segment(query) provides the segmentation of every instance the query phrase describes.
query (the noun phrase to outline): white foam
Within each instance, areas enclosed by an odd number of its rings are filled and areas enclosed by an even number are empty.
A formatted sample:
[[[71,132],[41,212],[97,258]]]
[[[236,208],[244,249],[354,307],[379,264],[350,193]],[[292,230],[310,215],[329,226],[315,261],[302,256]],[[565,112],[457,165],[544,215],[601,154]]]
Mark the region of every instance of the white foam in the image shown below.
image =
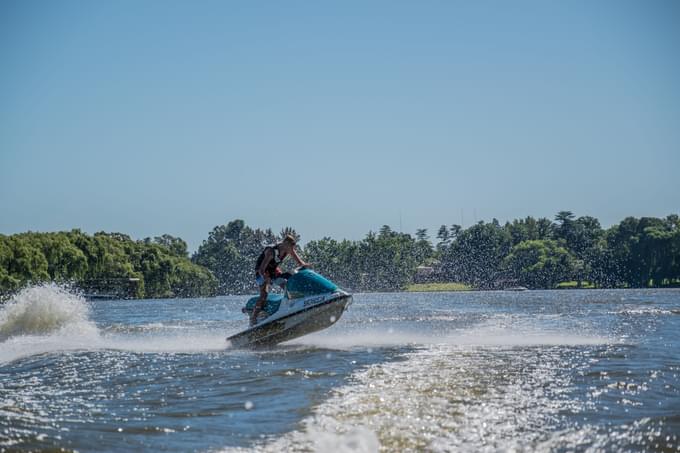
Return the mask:
[[[138,352],[198,352],[222,350],[226,348],[224,334],[201,331],[180,331],[175,334],[160,333],[156,334],[150,333],[138,335],[109,333],[103,334],[89,317],[90,311],[87,301],[55,285],[43,285],[26,288],[11,299],[0,311],[0,363],[6,363],[24,357],[52,352],[82,350],[100,350],[105,349]]]
[[[599,336],[586,334],[574,334],[565,332],[530,329],[519,330],[510,328],[500,328],[492,326],[483,326],[478,328],[443,334],[431,333],[421,333],[391,328],[379,328],[363,329],[358,331],[342,332],[331,330],[310,335],[291,341],[290,344],[298,344],[333,349],[346,349],[383,347],[413,345],[417,346],[440,345],[486,346],[511,347],[534,346],[573,346],[607,344],[613,343],[611,339]]]
[[[205,352],[223,350],[227,349],[227,343],[223,334],[219,333],[214,334],[208,333],[186,333],[188,334],[172,335],[134,336],[125,336],[119,335],[103,337],[101,346],[106,349],[121,350],[136,352],[180,353],[201,352]]]
[[[537,329],[519,330],[507,328],[500,329],[488,326],[446,336],[444,343],[453,345],[472,346],[488,346],[511,347],[534,346],[581,346],[607,344],[613,343],[611,339],[599,336],[587,334],[575,334],[557,331],[535,330]]]
[[[267,443],[260,443],[247,447],[226,447],[219,451],[223,453],[232,453],[261,452],[271,453],[285,451],[290,452],[294,451],[324,453],[331,452],[336,453],[377,453],[380,449],[380,444],[377,434],[367,426],[356,426],[338,430],[324,429],[318,426],[308,426],[302,431],[296,431],[290,432]]]
[[[46,335],[61,332],[75,334],[96,332],[97,328],[89,319],[89,308],[85,300],[55,285],[43,285],[26,288],[12,298],[5,307],[0,310],[0,341],[14,336],[31,335]]]
[[[307,346],[332,349],[350,349],[370,347],[378,347],[401,346],[415,344],[431,344],[442,340],[435,337],[435,336],[420,334],[413,332],[398,331],[393,329],[386,329],[374,328],[357,331],[344,332],[330,331],[308,335],[291,341],[289,344],[301,344]]]
[[[371,430],[363,426],[358,426],[343,434],[326,431],[311,429],[308,434],[313,441],[314,445],[314,451],[319,452],[356,453],[373,453],[379,451],[380,444],[377,435]]]

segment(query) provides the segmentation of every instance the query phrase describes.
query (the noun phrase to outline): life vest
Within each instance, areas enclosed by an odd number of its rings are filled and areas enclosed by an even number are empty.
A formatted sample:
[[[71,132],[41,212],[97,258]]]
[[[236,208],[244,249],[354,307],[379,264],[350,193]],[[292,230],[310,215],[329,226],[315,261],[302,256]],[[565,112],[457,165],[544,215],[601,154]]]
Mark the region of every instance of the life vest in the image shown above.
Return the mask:
[[[266,252],[269,248],[272,252],[272,258],[265,269],[265,273],[272,277],[276,276],[280,271],[278,267],[286,256],[287,255],[280,255],[278,246],[267,246],[263,251],[258,258],[256,262],[255,268],[255,272],[258,273],[261,265],[265,257]]]

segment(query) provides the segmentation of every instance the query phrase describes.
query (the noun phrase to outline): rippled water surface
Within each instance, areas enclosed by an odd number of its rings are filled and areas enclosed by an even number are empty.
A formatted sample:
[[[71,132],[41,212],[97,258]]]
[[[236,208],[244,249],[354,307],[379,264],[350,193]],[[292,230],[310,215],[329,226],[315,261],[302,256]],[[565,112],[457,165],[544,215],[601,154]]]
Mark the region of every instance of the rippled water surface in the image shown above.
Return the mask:
[[[224,338],[246,326],[240,309],[245,297],[202,299],[86,302],[57,288],[31,288],[0,308],[0,451],[62,448],[81,451],[251,451],[680,451],[680,290],[561,291],[358,294],[344,317],[332,328],[265,351],[230,350]]]

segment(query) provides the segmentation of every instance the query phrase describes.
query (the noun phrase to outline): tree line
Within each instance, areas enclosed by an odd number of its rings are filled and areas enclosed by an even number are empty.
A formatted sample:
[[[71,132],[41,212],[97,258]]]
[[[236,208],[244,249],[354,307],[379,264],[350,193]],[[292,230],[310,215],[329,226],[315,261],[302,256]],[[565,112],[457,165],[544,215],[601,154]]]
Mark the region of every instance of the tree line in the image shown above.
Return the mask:
[[[497,220],[487,223],[481,222],[465,230],[455,225],[449,229],[442,227],[439,232],[441,260],[439,271],[443,279],[466,282],[481,289],[504,282],[511,282],[531,288],[553,288],[560,282],[574,280],[579,287],[585,281],[596,287],[608,288],[629,287],[660,287],[680,284],[680,217],[671,214],[665,218],[641,217],[628,217],[607,229],[603,229],[597,219],[589,216],[575,217],[571,211],[560,211],[553,219],[528,217],[500,225]]]
[[[186,243],[181,239],[168,235],[136,241],[124,234],[100,232],[90,236],[76,229],[69,232],[41,233],[29,232],[8,236],[0,234],[0,294],[8,294],[28,284],[52,282],[73,286],[90,295],[99,296],[147,298],[166,297],[194,297],[214,294],[217,282],[211,271],[190,261]]]
[[[603,288],[680,286],[680,217],[671,214],[665,218],[629,217],[604,230],[598,220],[589,216],[576,217],[571,211],[560,211],[554,219],[527,217],[502,224],[495,219],[463,228],[459,225],[441,225],[433,242],[426,229],[419,229],[414,236],[392,230],[388,225],[358,241],[336,240],[329,237],[308,242],[300,252],[317,270],[345,288],[357,291],[390,291],[402,289],[414,281],[450,281],[464,283],[474,288],[487,289],[521,286],[550,289],[565,281]],[[117,291],[133,297],[188,297],[248,293],[256,290],[253,278],[255,263],[264,246],[273,244],[288,233],[300,238],[293,228],[286,228],[276,235],[271,229],[250,228],[243,220],[234,220],[224,225],[215,226],[191,258],[183,239],[167,235],[135,241],[125,234],[100,232],[90,236],[78,230],[54,233],[25,233],[8,236],[0,235],[0,293],[8,293],[30,283],[49,281],[70,282],[88,292]]]
[[[415,239],[409,235],[392,231],[387,225],[377,233],[369,232],[365,239],[358,241],[338,241],[328,238],[308,242],[299,252],[318,271],[345,288],[368,291],[385,291],[401,289],[413,279],[417,266],[431,258],[433,247],[426,239]],[[277,235],[270,230],[252,229],[241,220],[234,220],[225,225],[215,227],[192,258],[194,262],[211,270],[217,279],[219,293],[241,293],[255,291],[254,281],[255,263],[265,244],[273,245],[288,233],[299,239],[299,236],[293,228],[285,228]]]
[[[598,220],[589,216],[576,217],[571,211],[559,211],[554,219],[528,217],[503,224],[494,219],[490,222],[480,222],[465,229],[458,225],[442,225],[437,232],[435,244],[431,241],[427,229],[419,229],[414,236],[392,230],[388,225],[358,241],[336,240],[329,237],[308,242],[301,253],[317,270],[345,288],[360,291],[390,291],[402,289],[417,279],[424,281],[461,282],[479,290],[523,286],[534,289],[550,289],[565,281],[574,281],[577,288],[586,283],[591,287],[610,288],[680,286],[680,218],[673,214],[665,218],[629,217],[604,230]],[[236,293],[254,290],[253,281],[254,263],[264,244],[273,244],[280,236],[296,231],[286,228],[278,237],[269,230],[251,229],[241,220],[237,220],[215,228],[193,257],[194,262],[211,270],[217,279],[220,293]]]

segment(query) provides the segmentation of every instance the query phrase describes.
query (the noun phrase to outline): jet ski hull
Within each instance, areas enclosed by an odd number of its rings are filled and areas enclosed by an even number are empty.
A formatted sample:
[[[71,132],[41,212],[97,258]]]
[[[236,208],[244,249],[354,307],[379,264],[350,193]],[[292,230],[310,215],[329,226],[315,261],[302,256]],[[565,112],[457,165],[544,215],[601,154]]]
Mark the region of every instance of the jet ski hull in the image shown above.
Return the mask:
[[[271,346],[303,336],[329,327],[339,320],[344,311],[352,300],[352,296],[346,293],[336,295],[320,302],[307,306],[300,310],[295,311],[271,320],[265,320],[251,328],[227,338],[231,345],[238,348],[247,347],[264,347]]]

